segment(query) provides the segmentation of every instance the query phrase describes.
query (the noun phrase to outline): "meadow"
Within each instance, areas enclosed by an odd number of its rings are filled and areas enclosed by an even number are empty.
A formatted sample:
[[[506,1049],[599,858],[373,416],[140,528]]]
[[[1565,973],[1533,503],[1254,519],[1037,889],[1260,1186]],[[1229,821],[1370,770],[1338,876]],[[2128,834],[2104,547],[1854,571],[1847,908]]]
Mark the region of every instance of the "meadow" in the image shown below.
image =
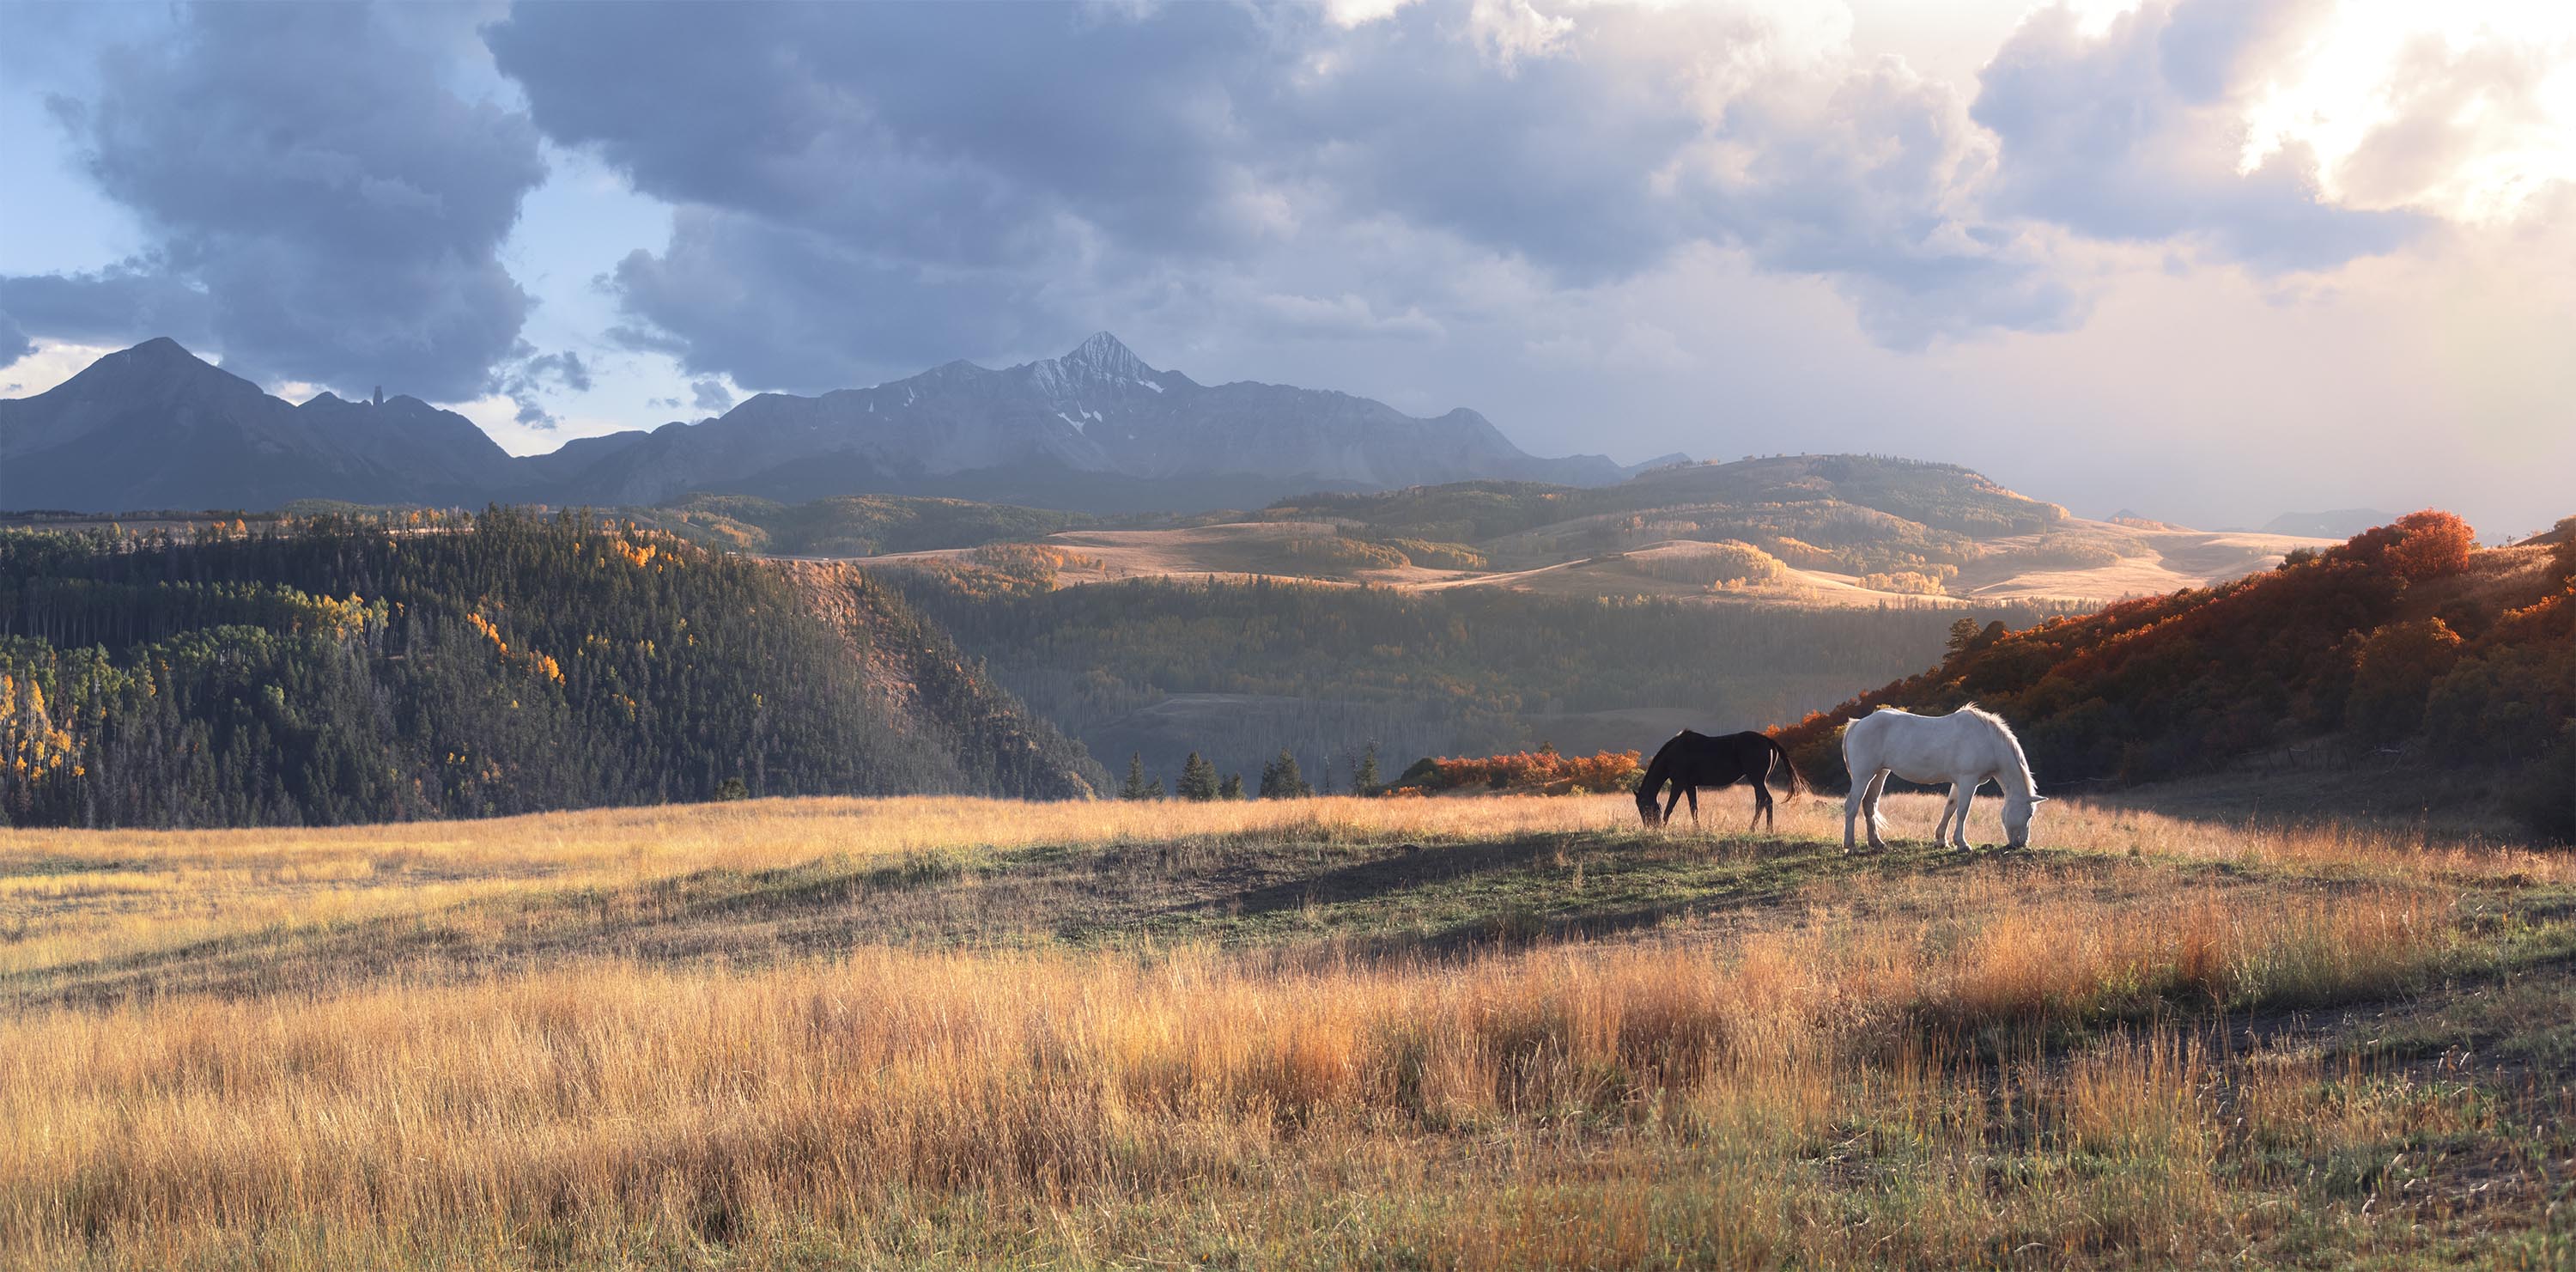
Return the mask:
[[[1930,797],[1891,798],[1898,848],[1845,856],[1838,800],[1785,802],[1777,837],[1735,834],[1740,791],[1706,831],[1641,831],[1625,798],[1320,799],[1249,803],[1025,803],[967,799],[775,800],[317,830],[158,832],[0,831],[0,1265],[36,1267],[1133,1267],[2568,1266],[2576,1247],[2576,859],[2384,828],[2249,826],[2062,800],[2044,809],[2035,850],[1958,856],[1929,849]]]

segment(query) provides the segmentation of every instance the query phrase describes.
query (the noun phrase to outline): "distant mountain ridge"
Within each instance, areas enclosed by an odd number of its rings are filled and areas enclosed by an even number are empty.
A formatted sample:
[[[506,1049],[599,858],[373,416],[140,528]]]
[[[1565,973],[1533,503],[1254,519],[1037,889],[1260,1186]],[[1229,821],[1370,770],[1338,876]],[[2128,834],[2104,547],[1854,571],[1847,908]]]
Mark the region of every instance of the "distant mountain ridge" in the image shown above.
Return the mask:
[[[325,394],[297,407],[203,361],[164,337],[106,356],[53,391],[0,403],[0,507],[110,511],[149,507],[269,508],[296,499],[467,505],[491,501],[645,506],[697,491],[794,501],[854,493],[930,494],[1089,510],[1246,506],[1289,495],[1495,479],[1603,486],[1674,456],[1627,468],[1599,455],[1544,458],[1525,453],[1478,413],[1462,408],[1424,419],[1352,394],[1246,381],[1210,386],[1148,364],[1106,331],[1059,357],[995,370],[958,360],[902,380],[808,397],[764,392],[709,420],[576,440],[547,455],[510,457],[466,418],[408,397],[353,403]]]
[[[43,395],[0,401],[0,506],[106,511],[166,507],[270,508],[298,498],[323,497],[366,503],[481,503],[525,484],[517,462],[467,418],[404,395],[378,403],[345,401],[327,392],[297,407],[201,360],[162,337],[104,357]]]

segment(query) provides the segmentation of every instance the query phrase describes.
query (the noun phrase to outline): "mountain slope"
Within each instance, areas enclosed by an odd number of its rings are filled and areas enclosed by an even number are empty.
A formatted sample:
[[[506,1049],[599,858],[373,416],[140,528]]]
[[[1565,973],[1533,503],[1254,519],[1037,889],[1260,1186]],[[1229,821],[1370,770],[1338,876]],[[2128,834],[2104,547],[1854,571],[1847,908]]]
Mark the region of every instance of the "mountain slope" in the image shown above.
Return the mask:
[[[2528,545],[2479,551],[2468,526],[2448,514],[2424,511],[2230,584],[2126,602],[2093,614],[2009,632],[2000,624],[1954,628],[1948,656],[1932,668],[1852,699],[1778,733],[1807,775],[1840,785],[1839,726],[1882,705],[1942,712],[1974,699],[2015,724],[2045,791],[2214,773],[2268,752],[2281,767],[2347,764],[2354,755],[2399,755],[2411,774],[2464,765],[2513,776],[2497,799],[2520,805],[2535,831],[2576,838],[2576,545]]]
[[[275,533],[124,541],[46,533],[0,533],[0,812],[11,824],[144,825],[332,824],[769,794],[956,792],[1040,798],[1088,797],[1104,778],[1085,754],[998,689],[895,595],[848,580],[821,582],[755,559],[705,551],[665,536],[602,529],[588,519],[503,513],[472,518],[408,517],[394,523],[321,517]]]
[[[808,397],[760,393],[716,419],[571,442],[552,454],[512,459],[464,418],[403,397],[378,405],[323,396],[296,408],[160,339],[106,357],[53,391],[0,405],[0,505],[98,511],[161,507],[271,508],[293,499],[476,506],[488,501],[647,506],[699,491],[797,501],[865,492],[947,496],[1095,511],[1250,506],[1302,491],[1370,489],[1491,477],[1591,484],[1619,481],[1627,471],[1598,455],[1547,460],[1522,452],[1480,415],[1463,409],[1425,420],[1349,394],[1249,382],[1209,386],[1147,364],[1105,332],[1060,357],[997,370],[956,361],[900,381]]]
[[[203,362],[165,338],[103,357],[61,386],[29,398],[0,400],[0,506],[108,510],[170,507],[266,509],[305,497],[377,502],[460,503],[507,497],[524,482],[516,462],[467,419],[404,396],[381,403],[348,402],[327,394],[298,407],[261,392],[255,385]]]

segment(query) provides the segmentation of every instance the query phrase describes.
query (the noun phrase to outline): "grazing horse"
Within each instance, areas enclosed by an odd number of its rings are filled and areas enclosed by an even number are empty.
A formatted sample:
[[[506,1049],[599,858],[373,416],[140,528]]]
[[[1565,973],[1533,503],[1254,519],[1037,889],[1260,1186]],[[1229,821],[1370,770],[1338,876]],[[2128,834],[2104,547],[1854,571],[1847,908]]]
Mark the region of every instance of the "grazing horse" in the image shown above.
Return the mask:
[[[1866,813],[1869,846],[1884,849],[1877,804],[1890,774],[1913,783],[1950,785],[1949,799],[1934,839],[1937,845],[1946,833],[1959,850],[1969,850],[1964,829],[1977,786],[1994,779],[2004,792],[2003,820],[2010,848],[2026,847],[2035,804],[2042,802],[2020,744],[2007,724],[1999,716],[1969,704],[1945,716],[1919,716],[1888,706],[1844,726],[1843,756],[1852,782],[1846,804],[1846,852],[1854,849],[1855,823]]]
[[[1636,791],[1636,801],[1645,825],[1654,826],[1669,820],[1675,806],[1687,796],[1695,827],[1698,823],[1697,789],[1723,788],[1741,780],[1751,780],[1756,802],[1753,824],[1770,825],[1775,807],[1766,784],[1774,763],[1787,774],[1789,794],[1794,797],[1805,789],[1785,750],[1774,739],[1756,731],[1713,737],[1685,729],[1660,748],[1647,768]],[[1659,810],[1655,796],[1669,783],[1672,792]]]

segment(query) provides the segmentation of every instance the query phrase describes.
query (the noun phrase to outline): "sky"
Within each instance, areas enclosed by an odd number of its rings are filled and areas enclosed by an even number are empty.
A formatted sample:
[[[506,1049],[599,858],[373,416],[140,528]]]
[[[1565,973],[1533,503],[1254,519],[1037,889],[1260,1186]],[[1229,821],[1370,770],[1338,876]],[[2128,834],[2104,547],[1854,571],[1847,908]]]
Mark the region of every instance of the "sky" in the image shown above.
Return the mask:
[[[1472,406],[1532,452],[1701,457],[1858,450],[1959,463],[2079,513],[2246,527],[2293,509],[2450,507],[2498,540],[2576,513],[2576,5],[2505,0],[1962,0],[1646,0],[1333,0],[1329,3],[853,4],[68,5],[0,4],[0,397],[43,392],[103,352],[164,334],[287,397],[407,393],[463,411],[512,452],[722,411],[749,393],[865,386],[961,357],[994,367],[1057,354],[1105,328],[1158,368],[1358,392],[1425,416]]]

